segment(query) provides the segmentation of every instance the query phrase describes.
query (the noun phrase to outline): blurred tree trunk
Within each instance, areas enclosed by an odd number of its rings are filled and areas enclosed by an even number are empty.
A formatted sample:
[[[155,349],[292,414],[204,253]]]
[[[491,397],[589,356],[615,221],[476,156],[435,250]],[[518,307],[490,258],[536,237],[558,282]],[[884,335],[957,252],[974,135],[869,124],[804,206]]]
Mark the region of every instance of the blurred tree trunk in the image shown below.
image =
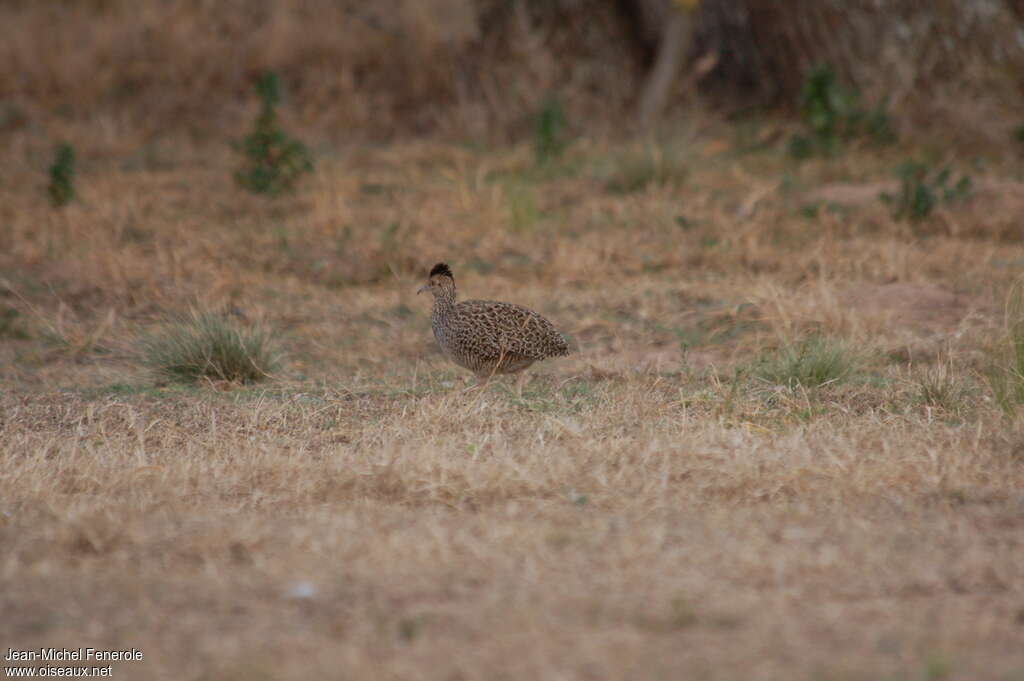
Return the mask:
[[[678,80],[678,75],[688,49],[691,23],[689,14],[683,11],[673,10],[664,26],[664,30],[660,38],[657,58],[646,80],[641,94],[637,116],[640,129],[647,129],[665,107],[672,87]]]
[[[693,11],[700,0],[624,0],[619,4],[633,22],[635,31],[650,64],[638,102],[635,115],[637,125],[640,130],[646,130],[664,109],[674,89],[678,89],[680,78],[691,43]]]

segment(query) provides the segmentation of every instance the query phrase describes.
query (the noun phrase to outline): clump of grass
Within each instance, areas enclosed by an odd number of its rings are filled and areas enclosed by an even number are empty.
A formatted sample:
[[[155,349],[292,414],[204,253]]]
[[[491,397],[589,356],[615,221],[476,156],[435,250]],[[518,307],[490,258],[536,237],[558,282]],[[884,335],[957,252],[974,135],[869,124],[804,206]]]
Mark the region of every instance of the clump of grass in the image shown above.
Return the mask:
[[[247,164],[235,173],[235,179],[238,184],[252,192],[274,196],[293,190],[296,182],[303,173],[311,172],[313,168],[312,159],[308,149],[299,141],[291,138],[280,128],[276,108],[280,100],[280,88],[277,74],[268,71],[257,81],[256,88],[262,102],[262,109],[255,123],[254,130],[234,147],[245,155]]]
[[[969,392],[950,364],[942,363],[929,368],[918,378],[916,386],[917,401],[921,404],[931,407],[938,408],[951,413],[957,413],[964,410]]]
[[[542,166],[561,157],[568,145],[568,141],[566,133],[566,117],[560,101],[555,95],[549,95],[544,101],[535,119],[534,128],[534,147],[535,161],[538,166]]]
[[[751,369],[752,375],[769,383],[791,387],[802,387],[811,389],[841,383],[857,372],[861,359],[842,340],[821,336],[815,336],[784,347],[761,357]]]
[[[895,141],[896,137],[884,102],[871,111],[861,107],[859,93],[854,89],[844,87],[832,67],[827,64],[819,64],[810,70],[802,86],[799,98],[799,108],[802,121],[808,129],[808,134],[794,135],[789,144],[790,155],[798,159],[804,159],[816,155],[833,155],[841,150],[845,142],[858,137],[867,137],[877,144],[885,144]]]
[[[657,147],[648,147],[640,151],[632,151],[618,158],[614,171],[605,183],[606,190],[618,194],[627,194],[641,191],[650,186],[676,186],[681,185],[689,170],[676,156]]]
[[[996,402],[1003,410],[1008,412],[1024,403],[1024,302],[1020,283],[1011,291],[1006,308],[1005,337],[995,353],[995,358],[988,372],[989,383]]]
[[[273,333],[260,326],[244,327],[220,314],[194,312],[173,319],[158,331],[143,338],[140,342],[141,360],[163,378],[178,382],[192,382],[203,379],[226,381],[245,384],[260,381],[268,377],[278,366],[279,357]]]
[[[915,161],[907,161],[899,166],[897,173],[900,179],[900,188],[896,194],[884,192],[880,194],[879,199],[892,207],[892,217],[897,220],[917,221],[926,218],[941,203],[950,203],[967,198],[971,194],[972,182],[969,176],[963,175],[951,186],[952,173],[948,167],[933,172],[926,164]]]
[[[50,181],[47,189],[51,204],[55,207],[63,207],[72,201],[75,196],[73,181],[75,169],[75,155],[72,146],[67,143],[61,143],[55,147],[53,164],[49,167],[49,175]]]

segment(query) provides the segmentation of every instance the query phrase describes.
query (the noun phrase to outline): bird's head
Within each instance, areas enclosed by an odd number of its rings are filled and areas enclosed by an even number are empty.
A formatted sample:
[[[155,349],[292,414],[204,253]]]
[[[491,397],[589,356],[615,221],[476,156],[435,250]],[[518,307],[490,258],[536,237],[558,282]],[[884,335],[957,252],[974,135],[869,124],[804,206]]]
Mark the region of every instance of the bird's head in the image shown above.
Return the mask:
[[[448,265],[444,263],[437,263],[430,271],[427,282],[417,290],[417,294],[427,291],[431,293],[435,298],[453,292],[455,287],[453,275]]]

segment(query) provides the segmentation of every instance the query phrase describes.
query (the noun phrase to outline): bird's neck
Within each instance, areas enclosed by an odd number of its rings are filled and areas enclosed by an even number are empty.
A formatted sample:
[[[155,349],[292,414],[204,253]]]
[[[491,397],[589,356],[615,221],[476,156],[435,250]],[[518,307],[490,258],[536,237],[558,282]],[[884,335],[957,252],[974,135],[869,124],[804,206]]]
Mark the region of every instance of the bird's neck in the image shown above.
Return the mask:
[[[444,316],[456,305],[456,292],[454,287],[442,289],[434,299],[433,310],[433,315],[438,316]]]

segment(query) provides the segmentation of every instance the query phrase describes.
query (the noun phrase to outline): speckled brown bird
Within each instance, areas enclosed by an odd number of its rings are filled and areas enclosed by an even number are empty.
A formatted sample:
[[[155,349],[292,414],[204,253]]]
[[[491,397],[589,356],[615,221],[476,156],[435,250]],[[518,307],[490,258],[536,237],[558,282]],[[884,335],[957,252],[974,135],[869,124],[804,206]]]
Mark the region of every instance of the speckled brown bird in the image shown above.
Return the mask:
[[[456,287],[451,269],[444,263],[439,263],[430,270],[428,281],[418,292],[429,291],[434,297],[431,322],[434,335],[443,352],[457,364],[474,372],[482,384],[497,374],[520,373],[516,386],[517,394],[521,395],[525,374],[521,372],[537,361],[569,354],[569,347],[565,339],[547,319],[530,309],[511,303],[480,300],[456,301]]]

